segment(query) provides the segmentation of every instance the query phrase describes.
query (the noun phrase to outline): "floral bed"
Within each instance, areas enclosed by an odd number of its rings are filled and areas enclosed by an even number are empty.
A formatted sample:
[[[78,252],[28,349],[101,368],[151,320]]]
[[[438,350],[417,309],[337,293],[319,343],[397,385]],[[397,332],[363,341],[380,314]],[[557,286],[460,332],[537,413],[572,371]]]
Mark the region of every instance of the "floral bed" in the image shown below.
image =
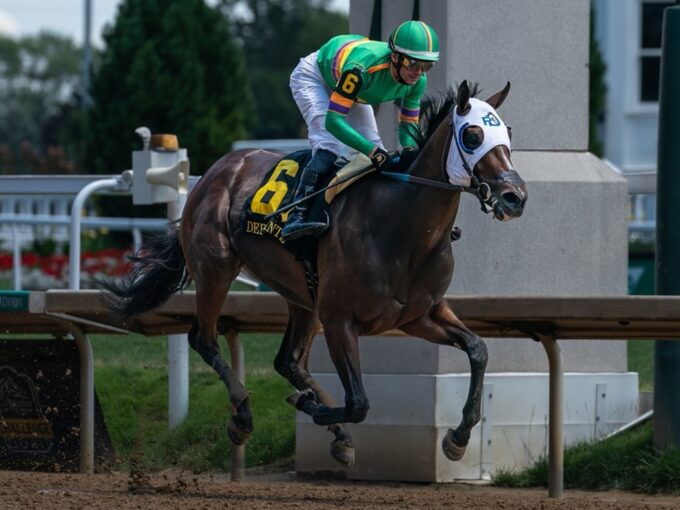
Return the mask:
[[[22,288],[29,290],[39,290],[61,288],[67,288],[69,276],[69,256],[56,254],[48,255],[42,255],[32,252],[24,252],[21,257],[22,277]],[[126,274],[129,269],[128,255],[132,253],[132,249],[106,248],[96,251],[84,252],[81,256],[81,288],[89,288],[94,286],[94,279],[118,278]],[[11,285],[13,281],[13,259],[11,253],[0,252],[0,278]]]

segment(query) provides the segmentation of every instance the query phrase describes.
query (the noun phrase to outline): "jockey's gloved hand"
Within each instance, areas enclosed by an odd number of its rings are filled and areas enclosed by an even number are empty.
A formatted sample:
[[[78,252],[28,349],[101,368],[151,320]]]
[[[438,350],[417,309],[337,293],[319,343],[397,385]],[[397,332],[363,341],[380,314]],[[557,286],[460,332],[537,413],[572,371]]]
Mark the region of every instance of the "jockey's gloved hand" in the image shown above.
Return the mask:
[[[399,160],[400,166],[403,166],[405,168],[409,167],[417,157],[419,153],[418,149],[410,146],[404,147],[399,155]]]
[[[386,168],[389,161],[390,161],[390,157],[389,153],[385,150],[379,147],[377,147],[370,158],[373,165],[376,169]]]

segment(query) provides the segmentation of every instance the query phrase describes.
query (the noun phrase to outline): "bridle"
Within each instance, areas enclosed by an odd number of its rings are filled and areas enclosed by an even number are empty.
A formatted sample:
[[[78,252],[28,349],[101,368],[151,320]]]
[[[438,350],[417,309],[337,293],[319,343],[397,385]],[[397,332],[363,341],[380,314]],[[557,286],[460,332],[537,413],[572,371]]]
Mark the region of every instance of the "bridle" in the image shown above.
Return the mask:
[[[470,193],[479,200],[482,212],[489,214],[494,213],[502,217],[503,213],[497,198],[493,194],[490,185],[478,176],[474,170],[470,168],[463,154],[458,137],[455,124],[455,116],[452,115],[445,147],[440,165],[442,177],[442,181],[425,178],[403,173],[380,171],[380,174],[392,179],[454,191]],[[454,139],[464,169],[470,178],[470,185],[466,186],[449,183],[446,168],[446,163],[451,147],[451,139]],[[523,180],[514,169],[501,171],[497,180],[517,186],[524,184]]]
[[[443,178],[447,179],[446,164],[451,143],[451,137],[455,140],[457,150],[461,160],[464,169],[470,177],[470,186],[462,190],[472,194],[477,197],[480,203],[482,211],[488,214],[494,213],[503,215],[502,210],[497,210],[500,206],[497,199],[493,194],[490,185],[476,174],[474,170],[470,168],[463,154],[455,124],[455,116],[453,114],[449,126],[449,136],[446,147],[444,151],[441,166]],[[498,174],[498,180],[514,186],[520,186],[526,183],[512,167],[508,170],[504,170]]]

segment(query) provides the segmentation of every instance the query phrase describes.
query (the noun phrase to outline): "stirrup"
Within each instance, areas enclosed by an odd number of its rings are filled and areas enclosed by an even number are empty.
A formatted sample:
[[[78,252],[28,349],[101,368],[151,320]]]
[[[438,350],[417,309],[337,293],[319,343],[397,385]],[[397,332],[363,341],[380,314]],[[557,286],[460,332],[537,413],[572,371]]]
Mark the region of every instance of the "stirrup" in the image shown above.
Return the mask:
[[[322,222],[302,222],[298,223],[287,223],[283,229],[281,235],[284,241],[287,242],[293,241],[308,235],[319,235],[327,229],[328,225]]]

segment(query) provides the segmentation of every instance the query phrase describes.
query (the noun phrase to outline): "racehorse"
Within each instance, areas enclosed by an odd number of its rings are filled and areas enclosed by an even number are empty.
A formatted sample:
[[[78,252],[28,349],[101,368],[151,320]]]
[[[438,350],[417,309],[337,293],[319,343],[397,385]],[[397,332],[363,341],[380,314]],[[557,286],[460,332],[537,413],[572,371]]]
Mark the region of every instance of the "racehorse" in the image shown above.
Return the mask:
[[[495,111],[507,97],[510,84],[484,102],[472,97],[477,92],[463,82],[455,93],[451,90],[442,103],[423,109],[423,127],[418,129],[420,150],[403,172],[372,173],[336,196],[329,207],[330,227],[318,240],[316,293],[310,292],[303,265],[278,239],[246,233],[242,226],[243,210],[265,175],[284,155],[264,150],[245,149],[226,154],[209,169],[190,192],[179,226],[167,235],[148,240],[133,259],[135,267],[125,281],[107,285],[117,311],[128,317],[156,307],[194,280],[196,292],[196,316],[189,334],[189,343],[217,373],[226,386],[233,409],[227,430],[233,444],[243,444],[254,429],[248,393],[222,356],[218,345],[219,313],[231,283],[243,268],[279,294],[288,302],[289,322],[273,367],[298,390],[287,400],[334,434],[330,455],[347,466],[355,460],[352,440],[344,424],[364,421],[370,405],[362,382],[357,336],[378,334],[393,329],[436,343],[458,347],[468,355],[471,371],[470,386],[459,427],[448,430],[441,445],[450,460],[462,459],[473,426],[480,420],[480,399],[488,353],[483,340],[464,326],[443,298],[453,275],[454,262],[451,245],[451,235],[462,191],[475,193],[485,211],[504,221],[521,216],[527,199],[526,186],[512,166],[508,130]],[[307,359],[320,321],[328,348],[345,392],[344,406],[338,406],[308,372]],[[469,180],[463,184],[450,183],[456,172]]]

